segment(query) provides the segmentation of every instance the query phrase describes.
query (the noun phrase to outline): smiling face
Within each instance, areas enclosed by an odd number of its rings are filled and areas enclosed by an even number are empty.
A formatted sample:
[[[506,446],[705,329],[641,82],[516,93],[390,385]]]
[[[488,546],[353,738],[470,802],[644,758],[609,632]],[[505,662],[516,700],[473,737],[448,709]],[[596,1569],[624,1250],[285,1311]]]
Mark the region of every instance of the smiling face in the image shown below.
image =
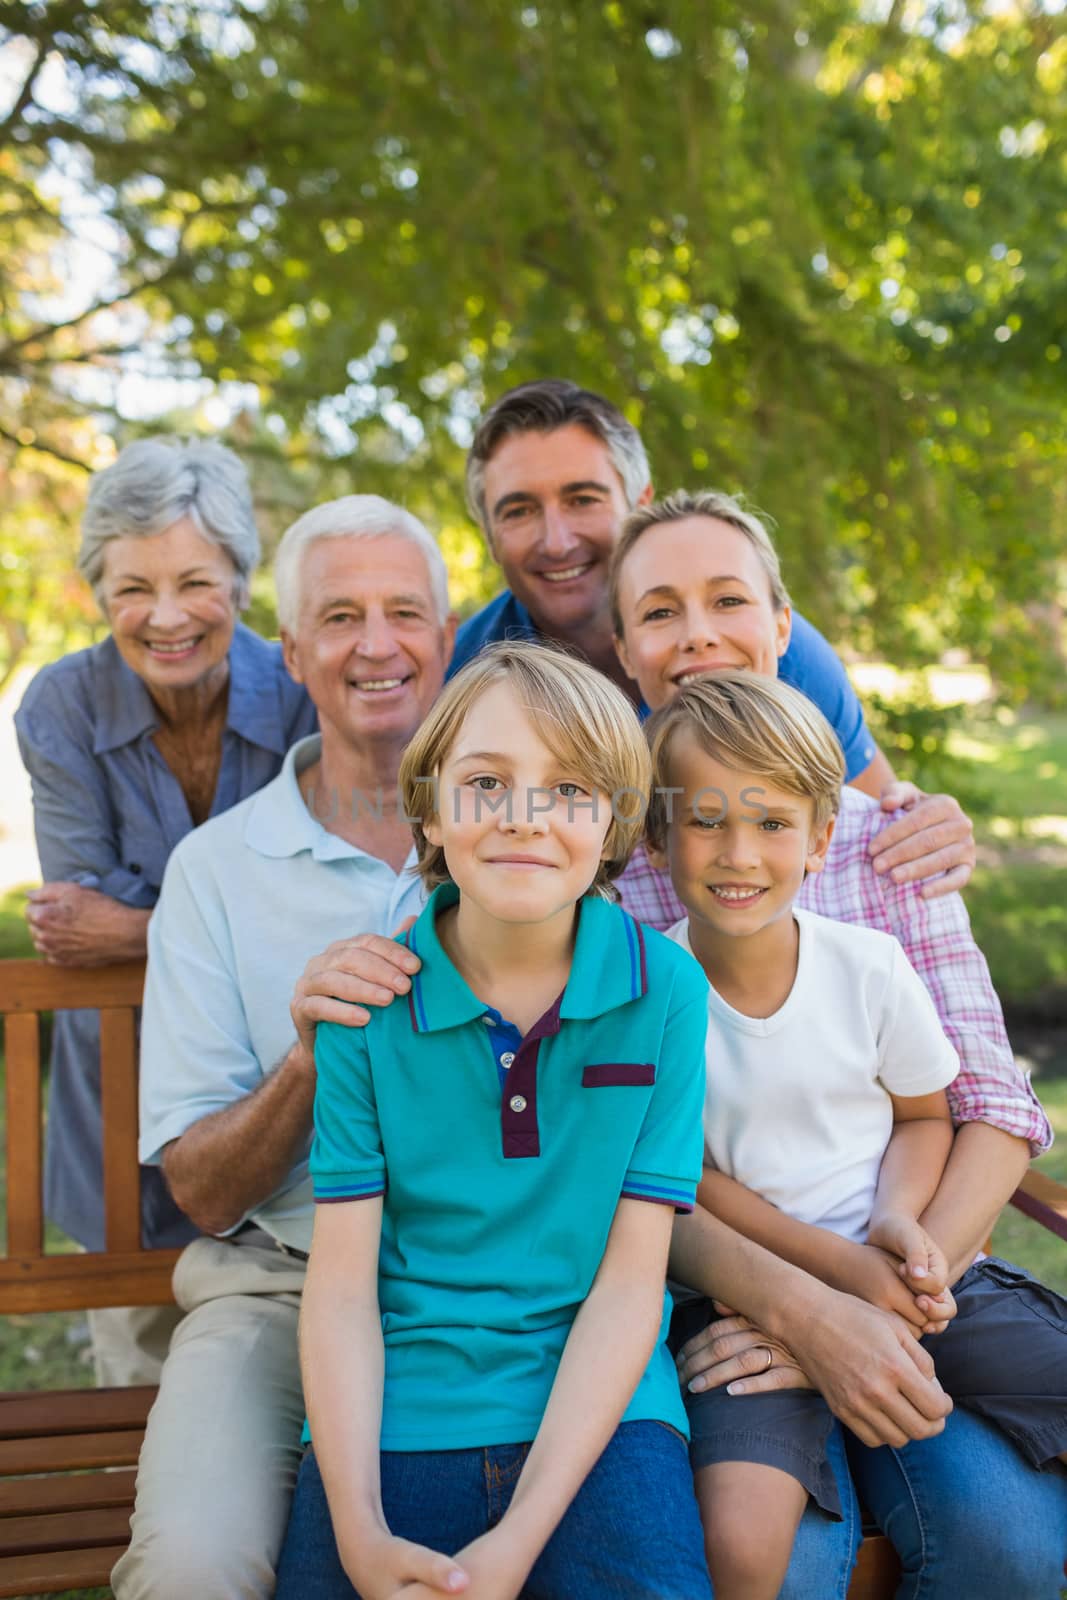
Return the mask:
[[[295,680],[304,684],[317,709],[324,737],[335,735],[347,743],[381,740],[391,743],[405,742],[417,728],[441,688],[454,637],[455,620],[438,621],[426,559],[414,542],[398,534],[369,537],[318,539],[305,549],[301,566],[299,619],[294,633],[282,632],[286,664]]]
[[[148,537],[132,536],[111,539],[104,548],[100,597],[117,649],[128,666],[142,678],[151,692],[166,693],[190,689],[221,669],[230,647],[237,616],[238,577],[234,565],[222,549],[204,535],[190,518],[182,518],[160,534]]]
[[[564,637],[590,624],[603,624],[608,614],[607,568],[627,507],[623,486],[606,445],[583,426],[571,424],[547,433],[529,432],[506,436],[485,466],[485,491],[491,548],[515,597],[528,609],[541,631],[550,637]]]
[[[612,818],[610,797],[591,790],[588,777],[553,753],[540,737],[528,712],[506,680],[491,683],[472,704],[437,774],[438,813],[422,826],[428,842],[444,850],[448,870],[467,903],[492,923],[546,924],[556,917],[570,917],[578,900],[591,886],[598,870]]]
[[[819,829],[814,828],[814,800],[782,790],[757,774],[732,769],[704,749],[690,730],[680,730],[670,742],[669,782],[683,791],[675,795],[663,849],[648,848],[653,865],[669,869],[675,891],[689,914],[691,939],[695,953],[710,936],[749,937],[788,917],[807,872],[822,870],[833,829],[832,819]]]
[[[623,634],[615,643],[625,672],[638,683],[642,696],[653,710],[665,705],[691,677],[721,670],[748,670],[775,677],[778,660],[788,646],[792,616],[788,605],[776,613],[771,599],[770,580],[753,544],[741,530],[716,518],[700,515],[649,526],[624,558],[618,582]]]

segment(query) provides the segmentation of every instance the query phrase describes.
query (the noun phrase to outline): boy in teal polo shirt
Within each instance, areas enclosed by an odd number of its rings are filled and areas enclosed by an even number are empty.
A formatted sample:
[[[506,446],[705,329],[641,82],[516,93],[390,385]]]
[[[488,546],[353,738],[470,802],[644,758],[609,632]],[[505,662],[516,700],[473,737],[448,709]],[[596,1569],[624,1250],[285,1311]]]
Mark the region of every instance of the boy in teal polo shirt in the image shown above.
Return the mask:
[[[376,1012],[364,1030],[319,1026],[313,1172],[318,1209],[302,1319],[302,1363],[313,1445],[302,1467],[278,1580],[278,1600],[465,1594],[475,1600],[647,1597],[651,1600],[710,1600],[676,1375],[666,1345],[665,1268],[674,1212],[691,1209],[700,1172],[706,981],[686,953],[638,925],[608,897],[640,830],[649,782],[648,751],[624,696],[584,662],[524,643],[488,649],[451,683],[408,750],[399,778],[431,900],[406,939],[423,962],[406,1004]]]

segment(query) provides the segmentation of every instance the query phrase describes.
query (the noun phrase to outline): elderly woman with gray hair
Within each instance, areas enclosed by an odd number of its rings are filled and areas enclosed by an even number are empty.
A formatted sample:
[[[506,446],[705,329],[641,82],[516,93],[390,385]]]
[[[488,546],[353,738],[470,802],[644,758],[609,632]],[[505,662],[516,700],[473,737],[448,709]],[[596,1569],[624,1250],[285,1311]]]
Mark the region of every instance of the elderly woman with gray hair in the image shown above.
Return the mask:
[[[32,781],[37,843],[45,886],[31,895],[27,915],[36,949],[49,961],[79,967],[144,956],[147,924],[171,849],[195,826],[253,793],[278,774],[287,748],[316,727],[311,702],[284,670],[279,646],[262,640],[238,622],[260,551],[248,478],[237,456],[213,442],[158,438],[131,443],[90,485],[78,562],[111,629],[107,639],[40,670],[15,716],[21,754]],[[44,1199],[51,1219],[87,1248],[103,1247],[99,1056],[95,1013],[78,1011],[56,1015]],[[90,1312],[98,1383],[155,1382],[177,1314],[171,1307]],[[161,1247],[186,1243],[196,1231],[173,1203],[157,1170],[142,1173],[142,1226],[145,1243]]]

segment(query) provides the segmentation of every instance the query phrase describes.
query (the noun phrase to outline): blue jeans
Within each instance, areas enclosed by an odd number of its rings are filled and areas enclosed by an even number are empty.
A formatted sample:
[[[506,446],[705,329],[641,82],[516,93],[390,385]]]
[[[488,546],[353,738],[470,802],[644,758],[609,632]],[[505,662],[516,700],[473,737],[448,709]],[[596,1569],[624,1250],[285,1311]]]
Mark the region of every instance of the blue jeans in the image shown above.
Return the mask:
[[[1057,1600],[1065,1583],[1064,1565],[1067,1554],[1067,1470],[1056,1464],[1043,1471],[1035,1469],[996,1426],[957,1404],[942,1434],[931,1440],[913,1442],[902,1449],[869,1449],[850,1439],[848,1448],[853,1477],[861,1499],[897,1549],[904,1570],[896,1600],[1007,1600]]]
[[[711,1600],[699,1517],[684,1441],[671,1429],[654,1421],[621,1423],[533,1567],[522,1594],[530,1600]],[[388,1527],[396,1535],[452,1555],[497,1524],[505,1514],[530,1448],[527,1444],[445,1452],[381,1453],[382,1500]],[[340,1563],[321,1477],[310,1447],[300,1469],[289,1525],[279,1565],[275,1600],[359,1600]]]
[[[834,1520],[810,1500],[800,1524],[786,1578],[779,1595],[779,1600],[845,1600],[861,1537],[860,1509],[849,1471],[842,1427],[835,1421],[826,1446],[827,1459],[833,1471],[842,1509],[842,1520]]]
[[[998,1428],[958,1405],[940,1436],[900,1448],[867,1449],[835,1424],[828,1449],[845,1515],[839,1524],[811,1505],[804,1514],[780,1600],[844,1600],[860,1539],[856,1492],[897,1549],[904,1569],[896,1600],[1057,1600],[1064,1585],[1064,1563],[1067,1558],[1067,1471],[1058,1467],[1036,1471]],[[854,1490],[843,1471],[846,1438]]]

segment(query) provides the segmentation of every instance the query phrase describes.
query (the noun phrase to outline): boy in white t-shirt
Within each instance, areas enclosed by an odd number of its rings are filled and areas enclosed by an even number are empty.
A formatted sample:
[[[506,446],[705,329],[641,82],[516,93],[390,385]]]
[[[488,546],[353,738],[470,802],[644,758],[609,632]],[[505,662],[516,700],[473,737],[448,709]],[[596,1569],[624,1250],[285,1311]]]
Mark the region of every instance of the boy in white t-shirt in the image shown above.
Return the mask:
[[[901,1314],[919,1337],[938,1333],[929,1348],[948,1393],[1002,1426],[1034,1466],[1060,1471],[1067,1445],[1067,1302],[1006,1263],[990,1260],[973,1265],[950,1293],[945,1255],[919,1221],[939,1185],[954,1135],[944,1090],[959,1068],[928,994],[894,938],[878,931],[837,923],[793,907],[804,876],[824,865],[845,772],[840,748],[823,716],[802,694],[772,679],[741,673],[709,675],[690,683],[649,725],[655,782],[648,818],[649,856],[670,875],[689,916],[669,933],[697,958],[710,981],[704,1173],[698,1202],[731,1226],[838,1288]],[[830,1515],[842,1515],[825,1447],[834,1420],[821,1396],[807,1389],[743,1396],[713,1390],[687,1396],[696,1484],[716,1600],[773,1600],[782,1582],[808,1494]],[[675,1314],[678,1343],[707,1324],[708,1302],[696,1300]]]

